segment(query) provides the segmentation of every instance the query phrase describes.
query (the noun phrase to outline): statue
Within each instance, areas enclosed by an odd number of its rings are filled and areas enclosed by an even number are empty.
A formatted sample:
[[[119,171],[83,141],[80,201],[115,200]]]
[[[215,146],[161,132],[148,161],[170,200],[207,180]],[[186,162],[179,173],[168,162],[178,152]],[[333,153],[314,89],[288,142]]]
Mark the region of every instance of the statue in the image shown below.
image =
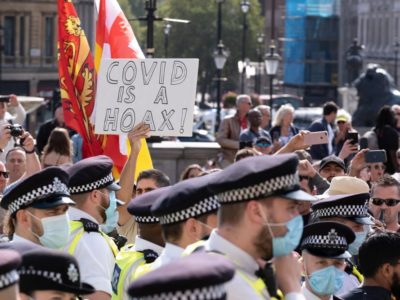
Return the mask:
[[[377,114],[380,109],[383,105],[387,105],[400,104],[400,91],[396,90],[393,78],[390,75],[387,71],[376,64],[371,64],[367,66],[367,70],[354,82],[358,94],[359,100],[357,108],[353,116],[353,126],[366,126],[370,127],[374,126]]]
[[[346,52],[345,54],[346,58],[346,65],[348,72],[348,84],[351,85],[359,76],[363,66],[363,60],[362,53],[361,53],[364,48],[363,44],[359,46],[357,38],[355,38],[352,44]]]

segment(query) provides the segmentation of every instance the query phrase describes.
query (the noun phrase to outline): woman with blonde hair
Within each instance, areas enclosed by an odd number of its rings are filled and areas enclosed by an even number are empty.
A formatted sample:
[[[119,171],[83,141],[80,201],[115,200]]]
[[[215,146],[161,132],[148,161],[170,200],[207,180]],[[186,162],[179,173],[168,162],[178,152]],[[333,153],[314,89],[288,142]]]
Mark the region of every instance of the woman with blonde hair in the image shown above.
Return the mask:
[[[47,143],[44,148],[41,159],[42,169],[51,166],[55,166],[72,163],[72,152],[73,154],[72,146],[72,142],[69,137],[67,129],[56,127],[51,133]]]
[[[289,104],[285,104],[280,107],[276,113],[272,124],[273,126],[270,131],[270,134],[275,144],[279,140],[280,147],[284,146],[289,140],[299,132],[299,129],[293,125],[294,111],[294,107]]]

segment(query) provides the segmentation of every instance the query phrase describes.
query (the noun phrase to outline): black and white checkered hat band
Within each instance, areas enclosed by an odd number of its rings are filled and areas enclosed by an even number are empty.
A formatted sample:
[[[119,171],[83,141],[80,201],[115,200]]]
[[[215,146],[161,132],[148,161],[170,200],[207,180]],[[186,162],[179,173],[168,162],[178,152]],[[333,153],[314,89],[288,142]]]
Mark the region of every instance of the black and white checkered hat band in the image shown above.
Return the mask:
[[[136,222],[141,223],[159,223],[159,219],[157,217],[151,216],[135,216],[135,218]]]
[[[71,194],[75,194],[87,192],[97,189],[100,187],[103,187],[114,182],[114,179],[112,173],[111,173],[105,177],[94,182],[78,186],[73,186],[69,188],[69,190]]]
[[[309,246],[325,248],[344,249],[343,250],[347,249],[348,244],[346,238],[341,236],[333,236],[329,234],[327,235],[312,235],[305,238],[301,244],[302,247],[307,246]]]
[[[164,225],[176,223],[184,221],[190,218],[196,217],[208,213],[218,210],[220,206],[217,200],[216,196],[212,196],[201,201],[190,207],[180,211],[165,215],[159,217],[161,225]]]
[[[61,284],[63,283],[61,273],[56,272],[52,271],[42,270],[37,270],[31,266],[29,267],[24,267],[20,268],[18,272],[19,272],[20,276],[27,275],[41,277],[51,280],[54,282]]]
[[[230,203],[243,201],[251,199],[256,199],[260,197],[269,196],[279,191],[293,189],[294,187],[299,185],[299,178],[297,173],[293,174],[288,174],[283,176],[272,178],[264,182],[259,183],[252,186],[230,190],[217,195],[220,203]]]
[[[353,217],[368,216],[368,207],[365,205],[341,205],[337,206],[317,209],[315,210],[315,214],[319,217],[341,216],[346,217]]]
[[[16,283],[19,279],[19,275],[17,271],[15,270],[10,271],[10,272],[0,275],[0,289],[3,289]]]
[[[67,185],[60,181],[59,178],[55,177],[52,183],[32,190],[22,196],[17,198],[10,203],[8,208],[10,215],[17,211],[22,207],[31,204],[33,200],[38,199],[45,196],[55,194],[60,194],[69,195],[69,193]]]
[[[207,287],[190,290],[170,292],[161,293],[156,295],[142,296],[135,297],[131,297],[130,300],[169,300],[173,299],[180,300],[216,300],[225,298],[226,293],[225,289],[223,285],[217,285],[215,286]]]

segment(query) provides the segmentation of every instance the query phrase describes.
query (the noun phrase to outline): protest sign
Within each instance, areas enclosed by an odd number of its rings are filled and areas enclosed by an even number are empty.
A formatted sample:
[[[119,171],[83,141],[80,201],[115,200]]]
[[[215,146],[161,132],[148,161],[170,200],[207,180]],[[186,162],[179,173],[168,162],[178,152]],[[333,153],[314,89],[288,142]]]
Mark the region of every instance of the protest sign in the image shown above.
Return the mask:
[[[101,63],[97,84],[95,120],[95,134],[126,134],[137,124],[142,121],[149,125],[151,130],[151,135],[162,136],[192,136],[193,113],[197,82],[198,64],[198,59],[104,59]]]

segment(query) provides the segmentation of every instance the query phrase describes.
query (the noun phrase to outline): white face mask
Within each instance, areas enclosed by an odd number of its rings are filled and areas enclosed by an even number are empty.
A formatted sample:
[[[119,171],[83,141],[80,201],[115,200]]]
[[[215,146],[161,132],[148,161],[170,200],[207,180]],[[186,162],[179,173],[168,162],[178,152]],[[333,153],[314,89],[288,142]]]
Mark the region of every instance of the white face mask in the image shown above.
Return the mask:
[[[43,232],[42,236],[39,236],[31,230],[32,234],[35,235],[43,246],[54,249],[59,249],[64,247],[68,242],[70,233],[69,220],[67,213],[60,215],[49,217],[43,218],[41,219],[28,212],[30,215],[41,222],[43,228]]]

